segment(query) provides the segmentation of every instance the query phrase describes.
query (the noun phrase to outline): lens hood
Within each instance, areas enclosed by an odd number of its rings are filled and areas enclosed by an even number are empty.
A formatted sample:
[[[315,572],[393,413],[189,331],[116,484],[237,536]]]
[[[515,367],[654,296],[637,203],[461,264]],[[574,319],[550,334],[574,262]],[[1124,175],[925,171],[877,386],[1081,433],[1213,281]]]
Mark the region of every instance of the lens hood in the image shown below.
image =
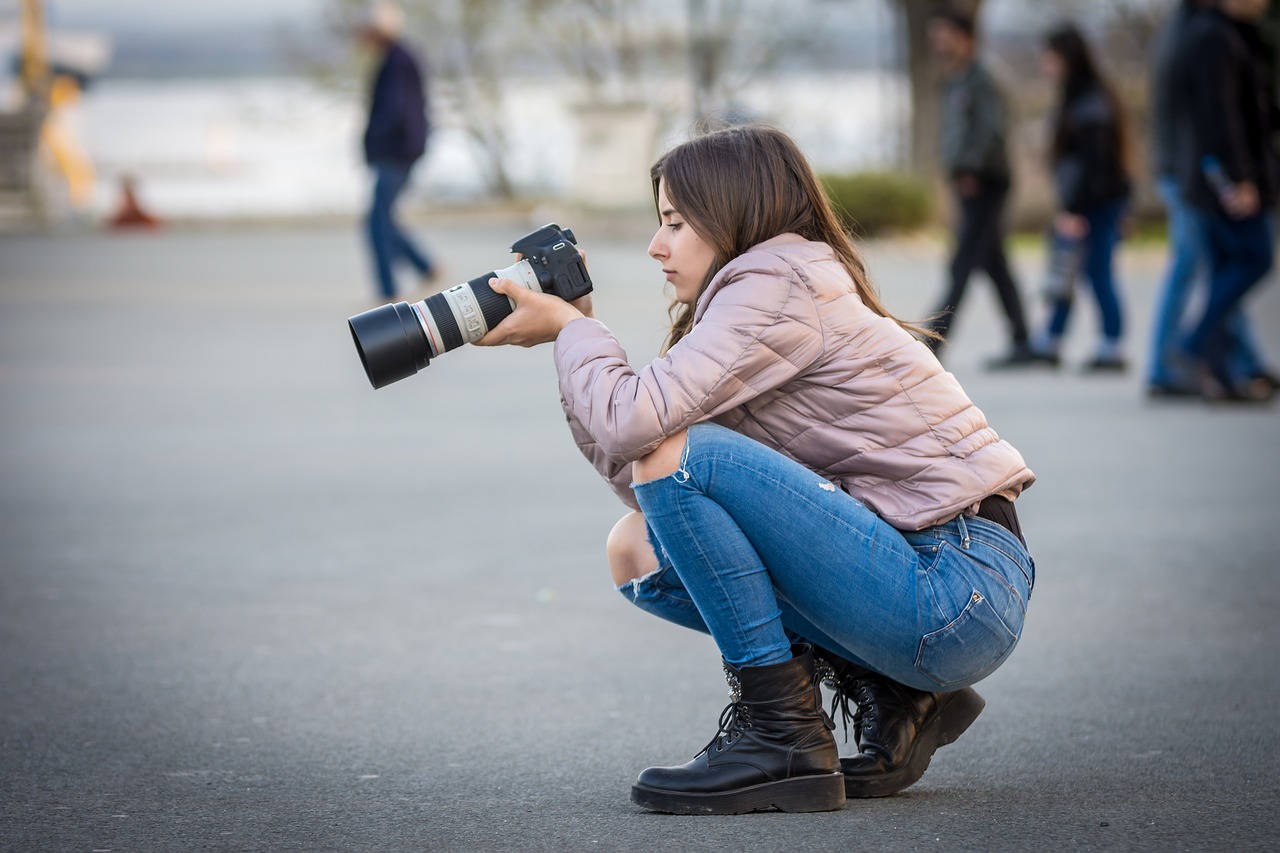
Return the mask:
[[[354,342],[367,375],[374,388],[378,389],[413,375],[429,364],[431,356],[427,341],[409,303],[399,302],[378,307],[351,317],[348,321]]]

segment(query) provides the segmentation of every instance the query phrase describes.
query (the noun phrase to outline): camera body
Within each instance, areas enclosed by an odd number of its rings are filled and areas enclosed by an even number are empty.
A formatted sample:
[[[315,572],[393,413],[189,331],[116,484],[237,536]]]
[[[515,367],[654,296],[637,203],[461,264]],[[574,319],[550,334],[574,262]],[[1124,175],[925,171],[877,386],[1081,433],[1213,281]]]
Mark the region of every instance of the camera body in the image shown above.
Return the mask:
[[[510,251],[522,255],[531,265],[543,291],[557,296],[566,301],[572,301],[592,292],[592,283],[576,247],[576,239],[571,230],[561,229],[553,223],[543,226],[511,244]]]
[[[403,302],[385,305],[348,318],[350,332],[368,377],[375,390],[409,376],[428,365],[433,357],[481,338],[515,309],[512,300],[491,290],[488,283],[493,278],[511,279],[529,290],[546,292],[570,302],[592,292],[592,283],[576,247],[574,233],[553,223],[545,225],[515,241],[509,250],[522,256],[518,262],[504,269],[489,272],[414,304]]]

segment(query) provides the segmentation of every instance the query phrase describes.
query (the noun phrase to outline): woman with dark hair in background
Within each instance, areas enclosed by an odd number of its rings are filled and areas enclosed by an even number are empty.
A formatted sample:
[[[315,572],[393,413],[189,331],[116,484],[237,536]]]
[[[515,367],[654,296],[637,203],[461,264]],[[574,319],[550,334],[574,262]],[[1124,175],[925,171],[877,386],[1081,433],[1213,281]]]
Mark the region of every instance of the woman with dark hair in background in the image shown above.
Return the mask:
[[[676,314],[665,354],[636,370],[606,326],[593,318],[589,297],[573,304],[494,278],[493,289],[515,300],[516,310],[479,343],[531,345],[553,341],[562,402],[576,442],[630,510],[613,529],[606,547],[614,584],[633,604],[670,622],[709,633],[719,648],[733,697],[711,742],[686,765],[645,769],[632,789],[632,801],[651,810],[695,814],[839,809],[846,798],[891,795],[920,779],[935,749],[959,738],[985,705],[971,685],[994,671],[1011,653],[1020,635],[1035,573],[1012,503],[1035,478],[1016,449],[1001,439],[912,328],[891,317],[870,285],[860,254],[842,229],[806,158],[788,136],[771,128],[746,125],[711,133],[678,146],[658,160],[651,174],[660,226],[648,249],[674,290]],[[817,685],[825,676],[835,688],[834,704],[855,717],[859,753],[841,760]]]
[[[1078,258],[1078,270],[1089,282],[1100,311],[1101,337],[1086,371],[1123,371],[1127,365],[1122,349],[1124,316],[1114,277],[1114,252],[1131,187],[1128,161],[1129,131],[1116,93],[1102,76],[1090,50],[1079,30],[1069,23],[1047,34],[1041,63],[1046,75],[1058,85],[1059,98],[1051,127],[1050,160],[1058,198],[1058,210],[1053,220],[1051,252]],[[1044,329],[1032,340],[1036,358],[1055,366],[1060,365],[1062,339],[1073,307],[1074,277],[1068,275],[1062,290],[1050,294],[1050,313]]]

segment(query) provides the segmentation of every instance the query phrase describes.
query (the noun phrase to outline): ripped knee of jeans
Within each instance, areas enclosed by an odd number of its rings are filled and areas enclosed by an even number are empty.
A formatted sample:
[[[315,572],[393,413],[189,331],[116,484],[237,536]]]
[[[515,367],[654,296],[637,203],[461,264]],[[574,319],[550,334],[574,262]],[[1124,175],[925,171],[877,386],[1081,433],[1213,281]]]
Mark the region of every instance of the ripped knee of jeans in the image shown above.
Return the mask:
[[[703,618],[676,575],[669,563],[664,563],[651,572],[634,578],[626,583],[616,587],[621,594],[638,609],[677,625],[703,633],[709,633]]]
[[[651,583],[661,574],[665,567],[661,564],[651,571],[642,575],[635,577],[623,584],[615,587],[620,593],[628,596],[633,603],[639,599],[643,587]]]

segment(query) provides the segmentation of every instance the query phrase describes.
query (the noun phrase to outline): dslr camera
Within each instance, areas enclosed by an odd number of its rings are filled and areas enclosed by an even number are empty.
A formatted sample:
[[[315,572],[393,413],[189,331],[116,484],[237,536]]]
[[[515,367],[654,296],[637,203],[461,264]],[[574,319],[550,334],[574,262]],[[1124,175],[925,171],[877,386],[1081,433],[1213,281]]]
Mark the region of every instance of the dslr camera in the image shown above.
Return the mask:
[[[592,283],[576,247],[574,234],[552,222],[513,242],[509,250],[522,256],[518,262],[501,270],[491,271],[413,304],[401,302],[386,305],[349,317],[348,322],[355,346],[370,382],[377,389],[413,375],[428,365],[433,357],[478,340],[515,310],[513,301],[493,291],[488,283],[491,278],[511,279],[529,290],[553,294],[569,302],[592,292]]]

